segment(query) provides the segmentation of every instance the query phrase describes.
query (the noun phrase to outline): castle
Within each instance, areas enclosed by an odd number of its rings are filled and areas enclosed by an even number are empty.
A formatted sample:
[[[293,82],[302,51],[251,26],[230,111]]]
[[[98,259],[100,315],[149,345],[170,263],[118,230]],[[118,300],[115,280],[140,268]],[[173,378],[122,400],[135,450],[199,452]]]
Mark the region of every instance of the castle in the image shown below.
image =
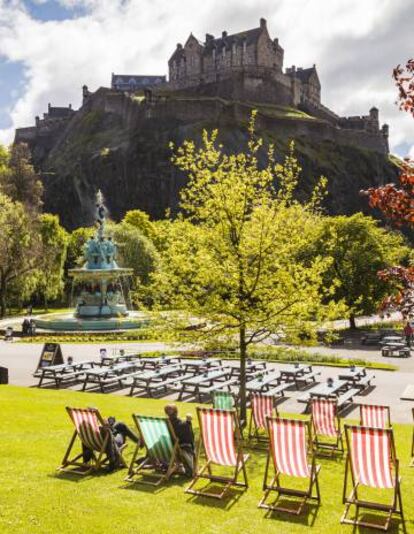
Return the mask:
[[[315,106],[319,106],[321,102],[321,87],[315,65],[306,69],[293,67],[283,72],[284,50],[280,45],[278,39],[271,39],[268,32],[266,20],[261,17],[259,27],[231,35],[223,31],[221,37],[217,38],[207,33],[204,43],[199,41],[191,33],[184,46],[178,44],[168,63],[170,87],[174,89],[184,89],[212,83],[218,83],[231,79],[235,79],[241,74],[244,78],[244,84],[247,91],[251,88],[262,93],[261,88],[267,81],[273,82],[275,95],[278,104],[296,106],[301,103],[309,103]]]
[[[185,96],[195,98],[218,97],[231,102],[246,102],[259,105],[264,104],[296,108],[330,125],[335,130],[341,130],[341,137],[355,144],[367,138],[367,147],[388,154],[388,124],[380,127],[378,109],[373,107],[366,116],[341,117],[321,103],[321,85],[315,65],[308,68],[291,67],[284,69],[284,51],[277,39],[271,39],[265,19],[261,18],[258,27],[230,35],[224,30],[220,38],[206,33],[205,41],[201,42],[191,33],[184,45],[179,43],[168,62],[169,80],[165,76],[111,74],[111,93],[106,95],[107,100],[112,98],[112,104],[108,105],[108,110],[112,111],[118,94],[128,97],[138,94],[145,95],[144,102],[152,106],[158,102]],[[49,104],[48,111],[41,120],[38,116],[34,127],[16,129],[15,142],[26,142],[32,145],[34,140],[43,139],[42,145],[46,149],[50,139],[59,133],[76,112],[70,106],[66,108],[53,107]],[[83,85],[83,106],[98,92],[92,93]]]

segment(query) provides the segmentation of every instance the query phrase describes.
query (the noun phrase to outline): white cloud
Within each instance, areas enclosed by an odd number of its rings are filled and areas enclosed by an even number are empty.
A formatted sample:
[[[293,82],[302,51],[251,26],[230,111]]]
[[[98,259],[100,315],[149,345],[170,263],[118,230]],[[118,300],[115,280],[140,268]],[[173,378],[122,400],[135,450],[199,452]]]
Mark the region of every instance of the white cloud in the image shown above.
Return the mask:
[[[317,63],[322,83],[325,102],[338,112],[357,114],[364,113],[374,104],[381,109],[381,118],[390,123],[393,147],[405,141],[413,145],[412,119],[394,107],[395,91],[389,75],[394,64],[388,63],[376,41],[371,50],[373,62],[364,66],[366,73],[362,78],[357,68],[359,43],[363,43],[368,51],[371,37],[381,33],[393,16],[398,16],[404,5],[404,0],[317,0],[280,0],[276,3],[269,0],[228,0],[224,3],[218,0],[67,0],[58,0],[65,8],[83,8],[85,14],[75,19],[44,22],[32,18],[21,0],[0,0],[0,55],[11,61],[21,62],[24,67],[26,82],[24,91],[11,110],[13,128],[0,131],[0,141],[11,141],[14,127],[32,125],[36,116],[46,110],[48,101],[60,106],[71,102],[75,108],[81,104],[81,85],[86,84],[92,89],[110,84],[111,72],[167,74],[167,61],[177,42],[184,42],[191,31],[202,40],[206,32],[218,35],[224,29],[233,32],[256,26],[261,16],[267,17],[270,34],[278,38],[285,49],[285,65],[308,65]],[[393,44],[388,41],[398,38],[398,26],[383,38],[388,50]],[[406,50],[402,50],[397,61],[404,62],[408,57]],[[344,48],[350,47],[351,58],[337,44]],[[407,35],[407,46],[412,43]],[[345,67],[340,69],[342,59]]]

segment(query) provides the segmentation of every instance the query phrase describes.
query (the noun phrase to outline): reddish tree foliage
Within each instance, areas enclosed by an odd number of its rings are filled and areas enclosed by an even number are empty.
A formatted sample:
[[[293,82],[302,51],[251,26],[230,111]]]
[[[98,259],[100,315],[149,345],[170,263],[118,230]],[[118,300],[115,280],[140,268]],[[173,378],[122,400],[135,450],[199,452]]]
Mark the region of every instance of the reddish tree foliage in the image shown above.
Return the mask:
[[[405,67],[397,66],[393,71],[393,75],[399,94],[399,103],[400,109],[408,112],[414,116],[414,59],[410,59],[406,64]]]
[[[399,180],[399,185],[390,184],[377,188],[371,188],[364,192],[369,196],[369,203],[371,207],[377,208],[383,213],[385,217],[399,227],[405,225],[414,227],[414,162],[407,159],[403,164]],[[405,318],[414,315],[414,267],[407,267],[397,266],[378,273],[380,278],[391,283],[395,291],[383,301],[381,308],[384,311],[392,309],[400,311]],[[410,59],[403,68],[399,64],[392,73],[399,93],[398,102],[400,109],[409,113],[414,117],[414,59]]]
[[[396,225],[400,227],[404,225],[414,225],[414,163],[407,160],[403,164],[399,179],[400,185],[388,184],[382,187],[376,188],[369,188],[366,192],[369,196],[369,202],[370,206],[381,210],[386,218],[393,222]]]

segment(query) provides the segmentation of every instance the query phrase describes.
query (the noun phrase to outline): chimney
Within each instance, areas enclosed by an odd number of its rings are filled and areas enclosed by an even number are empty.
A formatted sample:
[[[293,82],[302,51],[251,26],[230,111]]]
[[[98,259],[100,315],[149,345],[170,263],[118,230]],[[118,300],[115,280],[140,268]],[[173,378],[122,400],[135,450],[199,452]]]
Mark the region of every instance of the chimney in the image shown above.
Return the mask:
[[[208,34],[207,32],[206,36],[205,41],[208,42],[212,40],[214,40],[214,36],[212,34]]]
[[[73,104],[69,103],[69,109],[72,109],[72,105]]]
[[[267,23],[266,19],[262,18],[260,18],[260,28],[265,29],[267,27]]]
[[[177,49],[180,50],[183,48],[181,43],[177,43]]]
[[[227,37],[228,33],[227,35],[227,31],[223,31],[222,33],[222,37],[223,39]]]
[[[35,120],[36,127],[39,127],[40,125],[40,119],[38,115],[37,117],[36,115]]]
[[[51,107],[51,103],[48,103],[48,111],[50,112]]]

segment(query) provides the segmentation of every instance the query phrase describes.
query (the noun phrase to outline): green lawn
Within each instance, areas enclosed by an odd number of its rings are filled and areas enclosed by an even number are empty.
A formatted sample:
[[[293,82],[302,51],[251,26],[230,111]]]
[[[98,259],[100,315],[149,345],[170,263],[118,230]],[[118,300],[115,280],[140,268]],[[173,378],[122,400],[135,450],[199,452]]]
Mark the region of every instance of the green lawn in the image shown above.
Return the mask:
[[[304,532],[323,533],[352,532],[352,526],[340,526],[339,521],[343,509],[341,498],[344,464],[342,460],[321,459],[322,468],[320,478],[322,501],[312,528],[308,526],[311,520],[311,514],[299,518],[274,514],[269,518],[265,517],[265,511],[256,508],[261,495],[261,488],[265,457],[264,453],[254,451],[248,464],[249,488],[246,492],[221,503],[184,494],[185,481],[177,480],[155,491],[144,486],[124,483],[125,470],[83,478],[58,475],[55,470],[64,454],[72,429],[64,406],[97,406],[105,416],[112,415],[131,424],[131,412],[160,415],[165,401],[133,399],[118,396],[0,386],[1,425],[0,434],[0,532],[8,533],[117,533],[158,533],[212,534],[219,533],[289,533]],[[403,502],[406,514],[408,532],[414,533],[414,469],[408,469],[411,427],[407,425],[395,425],[397,450],[401,462],[403,481]],[[195,412],[195,404],[182,404],[181,413]],[[133,446],[127,448],[127,459],[132,454]]]

